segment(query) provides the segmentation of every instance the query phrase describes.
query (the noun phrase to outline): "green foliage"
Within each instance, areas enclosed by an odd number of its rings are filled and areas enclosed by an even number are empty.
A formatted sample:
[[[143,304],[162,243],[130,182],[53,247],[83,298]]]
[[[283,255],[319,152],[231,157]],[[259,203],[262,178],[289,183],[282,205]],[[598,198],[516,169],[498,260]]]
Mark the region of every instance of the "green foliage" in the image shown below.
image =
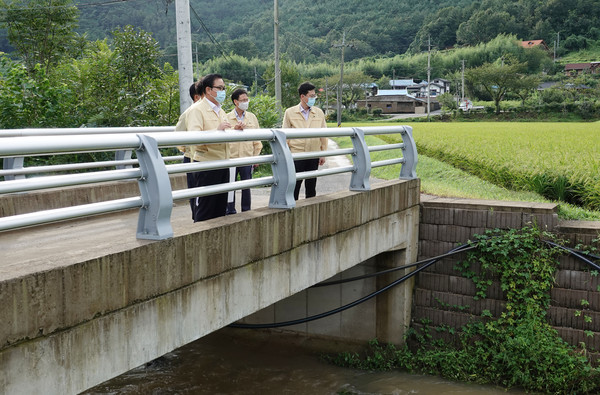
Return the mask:
[[[363,369],[378,370],[400,369],[414,372],[440,375],[450,379],[522,388],[528,391],[560,394],[565,393],[577,394],[596,393],[600,388],[600,370],[592,367],[586,357],[576,352],[558,336],[557,332],[545,321],[545,312],[550,298],[549,293],[554,281],[553,276],[557,266],[555,250],[547,248],[541,239],[551,237],[532,226],[521,230],[495,231],[476,237],[475,243],[481,248],[469,255],[468,261],[460,267],[476,281],[481,292],[485,290],[491,275],[499,280],[507,298],[506,311],[499,317],[494,318],[489,311],[484,311],[480,317],[475,317],[457,333],[457,342],[451,344],[434,338],[431,331],[444,332],[452,329],[444,326],[431,328],[428,322],[421,322],[422,329],[411,328],[407,333],[407,344],[400,348],[371,341],[365,354],[353,353],[344,353],[328,358],[331,362],[344,366]],[[481,264],[481,274],[477,276],[469,269],[475,264]]]
[[[522,229],[511,229],[500,234],[498,230],[488,231],[483,235],[476,235],[473,242],[478,246],[477,252],[468,252],[466,260],[457,266],[462,272],[465,277],[472,279],[478,289],[477,296],[485,299],[487,290],[495,276],[499,277],[501,288],[507,299],[506,312],[502,313],[501,320],[505,320],[510,324],[529,315],[544,316],[550,301],[550,293],[554,280],[554,276],[558,263],[554,258],[559,253],[557,249],[547,248],[540,239],[552,239],[553,235],[540,231],[534,227],[526,227]],[[470,269],[475,263],[479,269],[478,274]]]
[[[112,32],[113,38],[113,47],[116,56],[114,60],[116,69],[123,78],[128,90],[133,93],[141,93],[146,82],[151,79],[156,78],[160,75],[160,70],[157,64],[160,55],[158,42],[154,39],[150,33],[143,31],[134,29],[130,24],[121,29],[117,29]]]
[[[44,71],[48,73],[51,67],[57,64],[64,55],[69,53],[70,49],[75,43],[76,37],[74,29],[76,28],[79,14],[78,10],[72,0],[0,0],[1,20],[2,27],[6,27],[8,32],[8,38],[12,46],[16,49],[30,73],[34,73],[36,64],[41,64]]]
[[[496,113],[500,113],[500,103],[509,91],[529,90],[533,89],[529,83],[525,87],[524,83],[529,82],[520,74],[526,65],[517,62],[509,65],[487,63],[481,66],[468,70],[466,74],[470,90],[475,93],[482,91],[486,93],[494,101],[496,109]]]
[[[298,87],[303,82],[295,64],[292,62],[285,60],[281,60],[280,65],[281,89],[282,101],[281,105],[283,110],[299,103]],[[275,96],[275,86],[274,63],[271,63],[263,75],[263,77],[267,82],[267,91],[270,96]]]
[[[73,92],[66,84],[56,83],[49,78],[41,66],[34,67],[35,78],[28,73],[25,66],[11,60],[4,54],[0,54],[0,74],[3,78],[0,82],[0,128],[47,127],[57,127],[69,125],[72,120],[69,113],[69,106],[72,100]]]
[[[249,101],[249,111],[256,115],[261,128],[271,128],[280,125],[281,121],[279,115],[275,98],[271,96],[263,95],[256,95],[258,96],[251,97]]]
[[[440,103],[442,107],[442,111],[452,111],[458,109],[458,106],[454,97],[451,93],[444,93],[437,98]]]

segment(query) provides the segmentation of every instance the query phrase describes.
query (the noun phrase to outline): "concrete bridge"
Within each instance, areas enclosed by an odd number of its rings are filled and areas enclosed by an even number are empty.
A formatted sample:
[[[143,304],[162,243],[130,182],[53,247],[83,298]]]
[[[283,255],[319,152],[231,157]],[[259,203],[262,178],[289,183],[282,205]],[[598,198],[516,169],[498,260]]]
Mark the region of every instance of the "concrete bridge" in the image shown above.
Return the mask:
[[[173,237],[160,240],[136,239],[137,211],[129,211],[9,231],[0,233],[0,394],[60,394],[77,393],[149,361],[220,328],[256,313],[276,322],[297,318],[295,310],[275,308],[273,304],[334,276],[343,277],[349,268],[353,274],[408,264],[416,261],[419,217],[419,180],[413,179],[376,183],[369,190],[360,192],[342,191],[298,201],[294,208],[282,210],[266,207],[201,223],[192,224],[187,201],[176,201],[171,218]],[[402,338],[401,328],[408,324],[412,292],[408,283],[376,298],[372,326],[360,329],[360,312],[329,318],[327,325],[317,324],[313,327],[318,333],[355,337],[353,330],[362,331],[360,336],[398,343]],[[42,194],[10,194],[2,203],[4,215],[20,202],[23,206],[52,205],[64,197],[84,199],[102,192],[92,187],[52,189]],[[308,315],[363,296],[359,290],[340,285],[334,292],[338,299],[308,301],[299,309]],[[127,183],[116,182],[102,187],[108,195],[115,189],[127,189]],[[178,176],[170,181],[182,185],[184,177]]]
[[[341,192],[299,201],[296,208],[289,210],[263,208],[194,225],[189,218],[189,208],[183,203],[173,222],[174,238],[158,241],[137,240],[131,230],[131,222],[136,223],[136,213],[115,215],[4,233],[0,237],[2,260],[0,272],[0,393],[77,393],[162,355],[372,258],[394,253],[393,266],[415,261],[417,252],[419,185],[418,180],[377,183],[370,192]],[[377,320],[377,336],[396,342],[400,333],[390,330],[400,328],[410,309],[402,305],[389,308],[392,299],[410,306],[410,290],[400,298],[397,290],[394,296],[387,294],[378,302],[387,307]],[[286,320],[291,312],[274,312],[275,320]]]

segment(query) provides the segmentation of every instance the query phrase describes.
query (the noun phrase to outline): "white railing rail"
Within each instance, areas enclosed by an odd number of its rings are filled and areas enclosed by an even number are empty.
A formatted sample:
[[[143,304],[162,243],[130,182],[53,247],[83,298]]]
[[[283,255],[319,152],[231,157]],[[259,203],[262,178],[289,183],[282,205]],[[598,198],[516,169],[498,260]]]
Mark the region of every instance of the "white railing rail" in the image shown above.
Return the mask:
[[[0,194],[29,192],[36,190],[113,181],[137,179],[141,196],[11,216],[0,218],[0,231],[127,209],[140,208],[137,233],[137,238],[158,240],[172,237],[173,233],[170,222],[173,201],[261,186],[271,186],[269,208],[295,208],[293,192],[297,180],[348,172],[352,173],[349,190],[361,191],[370,190],[369,178],[372,167],[402,164],[399,178],[416,178],[417,153],[410,126],[382,126],[376,127],[321,129],[262,129],[239,131],[189,132],[172,132],[173,128],[133,128],[128,133],[122,128],[110,128],[111,133],[117,129],[117,133],[102,134],[95,127],[90,134],[72,133],[59,134],[60,129],[52,130],[53,135],[39,129],[32,129],[20,136],[8,136],[0,140],[0,158],[21,158],[29,156],[98,151],[136,151],[137,160],[101,162],[99,167],[122,165],[139,165],[139,167],[71,174],[14,179],[0,182]],[[176,160],[181,157],[162,158],[159,148],[187,145],[249,141],[269,141],[273,154],[245,158],[164,165],[166,160]],[[174,174],[233,167],[253,164],[272,164],[273,176],[203,187],[172,191],[169,176]],[[323,152],[291,153],[286,142],[287,138],[350,137],[354,147]],[[295,174],[294,160],[334,156],[350,154],[354,165]],[[378,135],[383,134],[401,134],[403,143],[368,147],[365,141],[365,135]],[[385,161],[371,162],[370,152],[393,149],[402,149],[402,157]],[[76,168],[74,164],[60,166]],[[92,168],[92,164],[81,164]]]

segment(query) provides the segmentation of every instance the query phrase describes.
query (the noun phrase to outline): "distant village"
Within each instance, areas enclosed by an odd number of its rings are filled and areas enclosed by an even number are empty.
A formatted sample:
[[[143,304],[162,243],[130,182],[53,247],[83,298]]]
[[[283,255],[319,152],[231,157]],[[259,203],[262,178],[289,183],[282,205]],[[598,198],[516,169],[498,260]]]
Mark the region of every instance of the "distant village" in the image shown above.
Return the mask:
[[[380,109],[383,114],[412,113],[418,114],[427,113],[427,100],[428,82],[424,80],[406,79],[393,79],[388,82],[392,89],[378,89],[377,84],[370,84],[367,88],[366,100],[357,100],[356,104],[357,108],[368,108],[369,110]],[[441,94],[450,92],[450,81],[440,78],[431,80],[429,91],[430,107],[431,112],[440,109],[440,103],[435,99]],[[600,74],[600,60],[595,62],[566,64],[564,70],[567,76],[575,77],[583,73]],[[521,45],[525,48],[531,48],[540,46],[550,52],[548,47],[543,40],[521,41]],[[545,82],[538,85],[538,90],[547,89],[557,84],[556,82]],[[573,86],[578,89],[586,89],[586,86]]]

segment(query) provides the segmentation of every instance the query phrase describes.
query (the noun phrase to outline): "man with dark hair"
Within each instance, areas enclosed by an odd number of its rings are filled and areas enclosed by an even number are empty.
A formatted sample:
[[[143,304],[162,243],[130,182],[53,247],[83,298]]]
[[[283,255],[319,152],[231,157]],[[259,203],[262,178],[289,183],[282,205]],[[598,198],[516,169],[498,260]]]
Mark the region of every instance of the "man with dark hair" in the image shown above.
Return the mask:
[[[231,112],[227,114],[227,119],[231,125],[237,124],[242,129],[256,129],[260,128],[257,118],[254,114],[248,111],[249,100],[247,91],[243,89],[236,89],[231,96],[232,101],[235,107]],[[260,154],[263,144],[259,141],[249,141],[247,142],[238,142],[230,143],[230,158],[238,158],[256,156]],[[236,167],[230,169],[232,182],[236,180],[239,173],[241,180],[251,179],[253,167],[252,165]],[[251,193],[250,189],[242,189],[241,207],[242,211],[247,211],[251,209]],[[228,201],[227,214],[234,214],[237,212],[235,208],[235,191],[229,192]]]
[[[298,91],[300,98],[300,104],[289,108],[285,111],[283,121],[283,128],[326,128],[325,116],[322,110],[314,105],[317,97],[315,90],[315,86],[309,82],[304,82],[299,86]],[[324,151],[327,150],[327,138],[310,138],[308,139],[292,139],[287,141],[291,153]],[[294,161],[296,173],[317,170],[319,165],[325,164],[325,157],[311,159],[299,160]],[[305,197],[308,198],[316,196],[316,178],[305,179]],[[302,180],[298,180],[296,184],[294,192],[294,198],[298,201]]]
[[[201,97],[200,96],[197,92],[196,89],[196,84],[198,83],[192,83],[189,89],[189,93],[193,103],[197,102]]]
[[[201,87],[204,98],[191,106],[185,118],[188,131],[214,131],[219,130],[223,131],[231,127],[221,106],[225,99],[226,93],[225,83],[219,74],[208,74],[202,80]],[[194,198],[193,215],[194,222],[206,220],[226,215],[227,193],[213,195]],[[220,160],[229,158],[229,145],[225,143],[190,145],[186,154],[193,162]],[[192,188],[219,184],[229,182],[229,169],[217,169],[192,173]]]
[[[202,78],[200,80],[192,84],[189,89],[189,94],[194,104],[201,99],[203,95],[200,93]],[[188,131],[187,126],[186,117],[192,106],[189,106],[180,116],[178,122],[175,127],[175,131]],[[190,163],[189,147],[185,146],[178,146],[177,148],[180,152],[184,154],[183,163]],[[188,188],[191,188],[193,184],[193,173],[187,173],[187,184]],[[192,219],[194,215],[194,199],[190,199],[190,205],[192,213]]]

